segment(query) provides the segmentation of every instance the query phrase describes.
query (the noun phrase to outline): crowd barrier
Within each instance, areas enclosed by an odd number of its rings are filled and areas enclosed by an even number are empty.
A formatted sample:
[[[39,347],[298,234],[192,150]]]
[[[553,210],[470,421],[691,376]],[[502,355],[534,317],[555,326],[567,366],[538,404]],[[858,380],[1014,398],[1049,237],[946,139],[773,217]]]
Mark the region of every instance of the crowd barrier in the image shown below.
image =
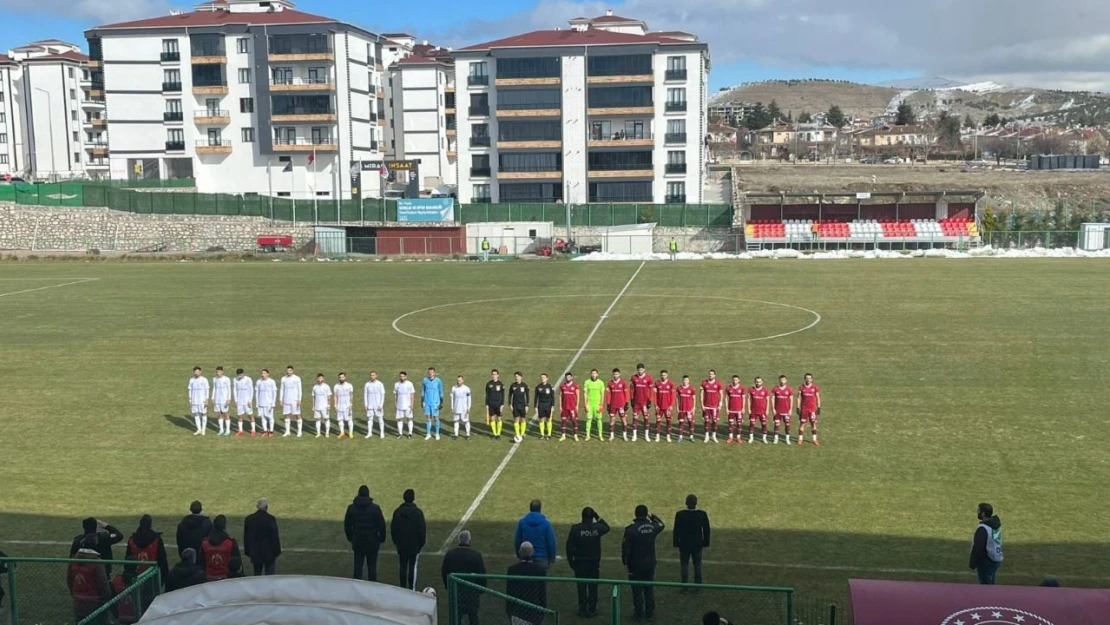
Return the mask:
[[[62,558],[0,558],[0,565],[6,567],[7,606],[0,613],[7,613],[8,618],[0,621],[12,625],[94,625],[121,622],[135,622],[149,604],[161,591],[163,581],[158,567],[153,565],[138,573],[131,581],[118,588],[114,585],[114,578],[121,575],[126,567],[137,567],[137,562],[133,560],[93,561],[111,568],[108,577],[110,593],[98,600],[87,602],[75,602],[68,584],[68,574],[70,563],[88,564],[90,560]],[[135,620],[126,619],[129,613]]]

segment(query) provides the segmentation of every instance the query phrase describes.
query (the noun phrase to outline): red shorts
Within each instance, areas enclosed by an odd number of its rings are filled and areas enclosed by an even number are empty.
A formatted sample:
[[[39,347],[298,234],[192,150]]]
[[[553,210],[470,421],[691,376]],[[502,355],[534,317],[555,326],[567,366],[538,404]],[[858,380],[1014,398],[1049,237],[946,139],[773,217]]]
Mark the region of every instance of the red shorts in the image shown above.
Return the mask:
[[[803,422],[816,423],[818,418],[815,410],[802,409],[800,419]]]
[[[789,423],[791,419],[791,415],[788,413],[784,414],[776,414],[774,417],[774,421],[778,422],[779,421],[783,421]]]
[[[561,409],[561,419],[568,419],[577,420],[578,416],[577,410],[569,409]]]
[[[663,408],[656,406],[656,417],[670,419],[671,417],[672,408]]]
[[[702,414],[704,419],[719,419],[719,408],[707,408],[702,410]]]
[[[762,422],[760,423],[767,424],[767,414],[758,415],[760,414],[749,414],[748,417],[749,423]]]
[[[608,407],[608,412],[609,416],[617,416],[624,417],[626,414],[626,409],[624,405],[618,406],[612,406]]]
[[[678,414],[678,420],[694,421],[694,415],[693,411],[683,412],[680,411]]]
[[[739,411],[735,412],[730,411],[727,416],[728,422],[737,422],[742,420],[742,412]]]

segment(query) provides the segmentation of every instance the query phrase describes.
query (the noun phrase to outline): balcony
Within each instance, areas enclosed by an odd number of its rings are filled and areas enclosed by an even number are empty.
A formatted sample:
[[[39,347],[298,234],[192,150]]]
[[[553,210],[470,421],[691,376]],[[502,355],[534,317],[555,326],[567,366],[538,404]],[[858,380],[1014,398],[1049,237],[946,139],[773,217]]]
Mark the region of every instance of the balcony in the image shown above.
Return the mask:
[[[468,86],[489,86],[489,75],[469,75],[467,78],[467,82]]]
[[[668,69],[665,73],[665,81],[683,81],[687,80],[687,69]]]
[[[665,112],[685,112],[687,109],[687,102],[685,101],[677,102],[669,101],[665,103]]]
[[[195,95],[225,95],[229,93],[229,88],[226,82],[215,82],[211,83],[193,83],[192,92]]]
[[[90,101],[93,102],[99,102],[103,104],[105,96],[103,85],[94,83],[88,92]]]
[[[501,87],[545,86],[557,86],[561,84],[561,78],[557,76],[549,77],[506,77],[498,76],[495,82],[496,86]]]
[[[479,105],[480,106],[468,106],[468,115],[471,117],[489,117],[490,109],[488,105],[483,106]]]
[[[175,82],[162,82],[162,93],[178,93],[182,92],[182,83],[179,81]]]
[[[91,96],[82,100],[81,103],[82,108],[97,109],[102,109],[106,107],[106,102],[102,99],[92,99]]]
[[[553,140],[498,140],[497,145],[497,149],[561,149],[562,145],[561,139],[555,139]]]
[[[686,195],[669,195],[665,196],[665,204],[686,204]]]
[[[615,148],[636,147],[652,147],[654,143],[651,133],[633,133],[629,134],[619,131],[610,136],[606,136],[595,134],[591,135],[588,143],[588,147],[611,147]]]
[[[649,178],[653,177],[653,165],[650,163],[603,163],[588,165],[588,178]]]
[[[179,111],[167,111],[163,113],[163,122],[183,122],[183,112]]]
[[[194,122],[199,125],[224,125],[229,124],[231,120],[229,111],[225,110],[205,109],[207,110],[197,110],[194,114]]]
[[[109,153],[108,143],[104,141],[86,144],[86,148],[95,156],[107,156]]]
[[[98,118],[86,118],[84,125],[96,129],[103,129],[107,128],[108,123],[106,117],[102,117]]]
[[[477,147],[483,147],[487,148],[491,146],[491,138],[488,136],[484,136],[480,137],[470,137],[470,147],[474,148]]]
[[[285,109],[275,110],[271,117],[272,122],[276,123],[295,122],[337,122],[337,116],[335,112],[326,109],[306,108],[294,108],[290,109]]]
[[[560,108],[520,108],[511,106],[498,106],[496,113],[498,118],[542,117],[559,117],[563,114]]]
[[[308,138],[286,139],[279,138],[274,140],[273,146],[274,152],[333,152],[338,151],[338,146],[334,138],[327,137],[315,139]]]
[[[166,152],[185,152],[185,141],[167,141],[165,144]]]
[[[295,45],[271,45],[267,59],[272,63],[277,62],[322,61],[334,61],[334,52],[328,45]]]
[[[325,91],[335,91],[335,83],[331,80],[327,78],[291,78],[289,79],[273,80],[269,83],[271,92]]]
[[[211,47],[205,46],[191,49],[191,62],[195,65],[207,65],[216,64],[225,65],[227,62],[226,52],[220,47]]]
[[[103,67],[103,63],[102,59],[90,59],[87,63],[89,68],[98,69]]]
[[[654,83],[654,77],[651,73],[645,74],[609,75],[588,76],[587,80],[588,84],[595,85],[595,84],[604,85],[639,83]]]
[[[593,116],[633,116],[640,115],[649,116],[654,114],[654,107],[652,103],[648,103],[638,106],[615,106],[593,107],[588,108],[588,115]]]
[[[491,177],[491,167],[471,167],[470,172],[470,177]]]
[[[687,133],[665,133],[665,143],[670,144],[686,143],[687,139]]]
[[[456,128],[448,126],[445,130],[445,132],[446,136],[451,137],[455,137],[457,134]]]
[[[542,180],[561,179],[563,175],[562,170],[556,170],[521,167],[515,168],[499,168],[498,175],[498,180]]]
[[[108,168],[110,164],[110,160],[106,158],[95,158],[87,160],[85,164],[87,168],[94,169],[104,169]]]
[[[232,150],[232,146],[230,141],[208,139],[210,140],[200,140],[196,142],[195,150],[197,154],[229,154]]]
[[[687,173],[687,163],[667,163],[665,167],[665,174],[683,174]]]
[[[160,63],[175,63],[180,62],[180,52],[176,51],[162,51],[160,57]]]

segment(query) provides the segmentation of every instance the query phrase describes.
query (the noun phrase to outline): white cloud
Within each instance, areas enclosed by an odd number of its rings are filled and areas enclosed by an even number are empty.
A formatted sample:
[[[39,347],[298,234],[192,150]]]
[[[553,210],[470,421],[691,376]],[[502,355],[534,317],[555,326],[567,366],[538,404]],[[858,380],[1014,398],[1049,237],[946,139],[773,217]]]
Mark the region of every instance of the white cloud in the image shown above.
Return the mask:
[[[0,12],[24,12],[45,13],[57,16],[88,20],[97,24],[126,21],[168,14],[171,7],[169,0],[0,0]]]

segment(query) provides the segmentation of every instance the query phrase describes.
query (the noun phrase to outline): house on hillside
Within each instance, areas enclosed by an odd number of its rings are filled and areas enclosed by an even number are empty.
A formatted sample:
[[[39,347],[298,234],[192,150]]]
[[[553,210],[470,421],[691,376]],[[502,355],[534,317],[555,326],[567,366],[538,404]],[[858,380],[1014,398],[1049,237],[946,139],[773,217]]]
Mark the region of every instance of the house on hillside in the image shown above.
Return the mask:
[[[764,158],[787,158],[794,153],[801,157],[824,158],[834,152],[839,131],[833,125],[813,123],[801,124],[788,124],[780,122],[756,132],[756,149]]]
[[[738,132],[737,128],[720,124],[708,124],[708,140],[710,144],[727,143],[736,144],[738,140]]]
[[[889,125],[866,130],[856,133],[856,143],[862,150],[880,150],[886,148],[897,148],[919,146],[923,147],[930,144],[930,138],[924,127],[917,125]]]

